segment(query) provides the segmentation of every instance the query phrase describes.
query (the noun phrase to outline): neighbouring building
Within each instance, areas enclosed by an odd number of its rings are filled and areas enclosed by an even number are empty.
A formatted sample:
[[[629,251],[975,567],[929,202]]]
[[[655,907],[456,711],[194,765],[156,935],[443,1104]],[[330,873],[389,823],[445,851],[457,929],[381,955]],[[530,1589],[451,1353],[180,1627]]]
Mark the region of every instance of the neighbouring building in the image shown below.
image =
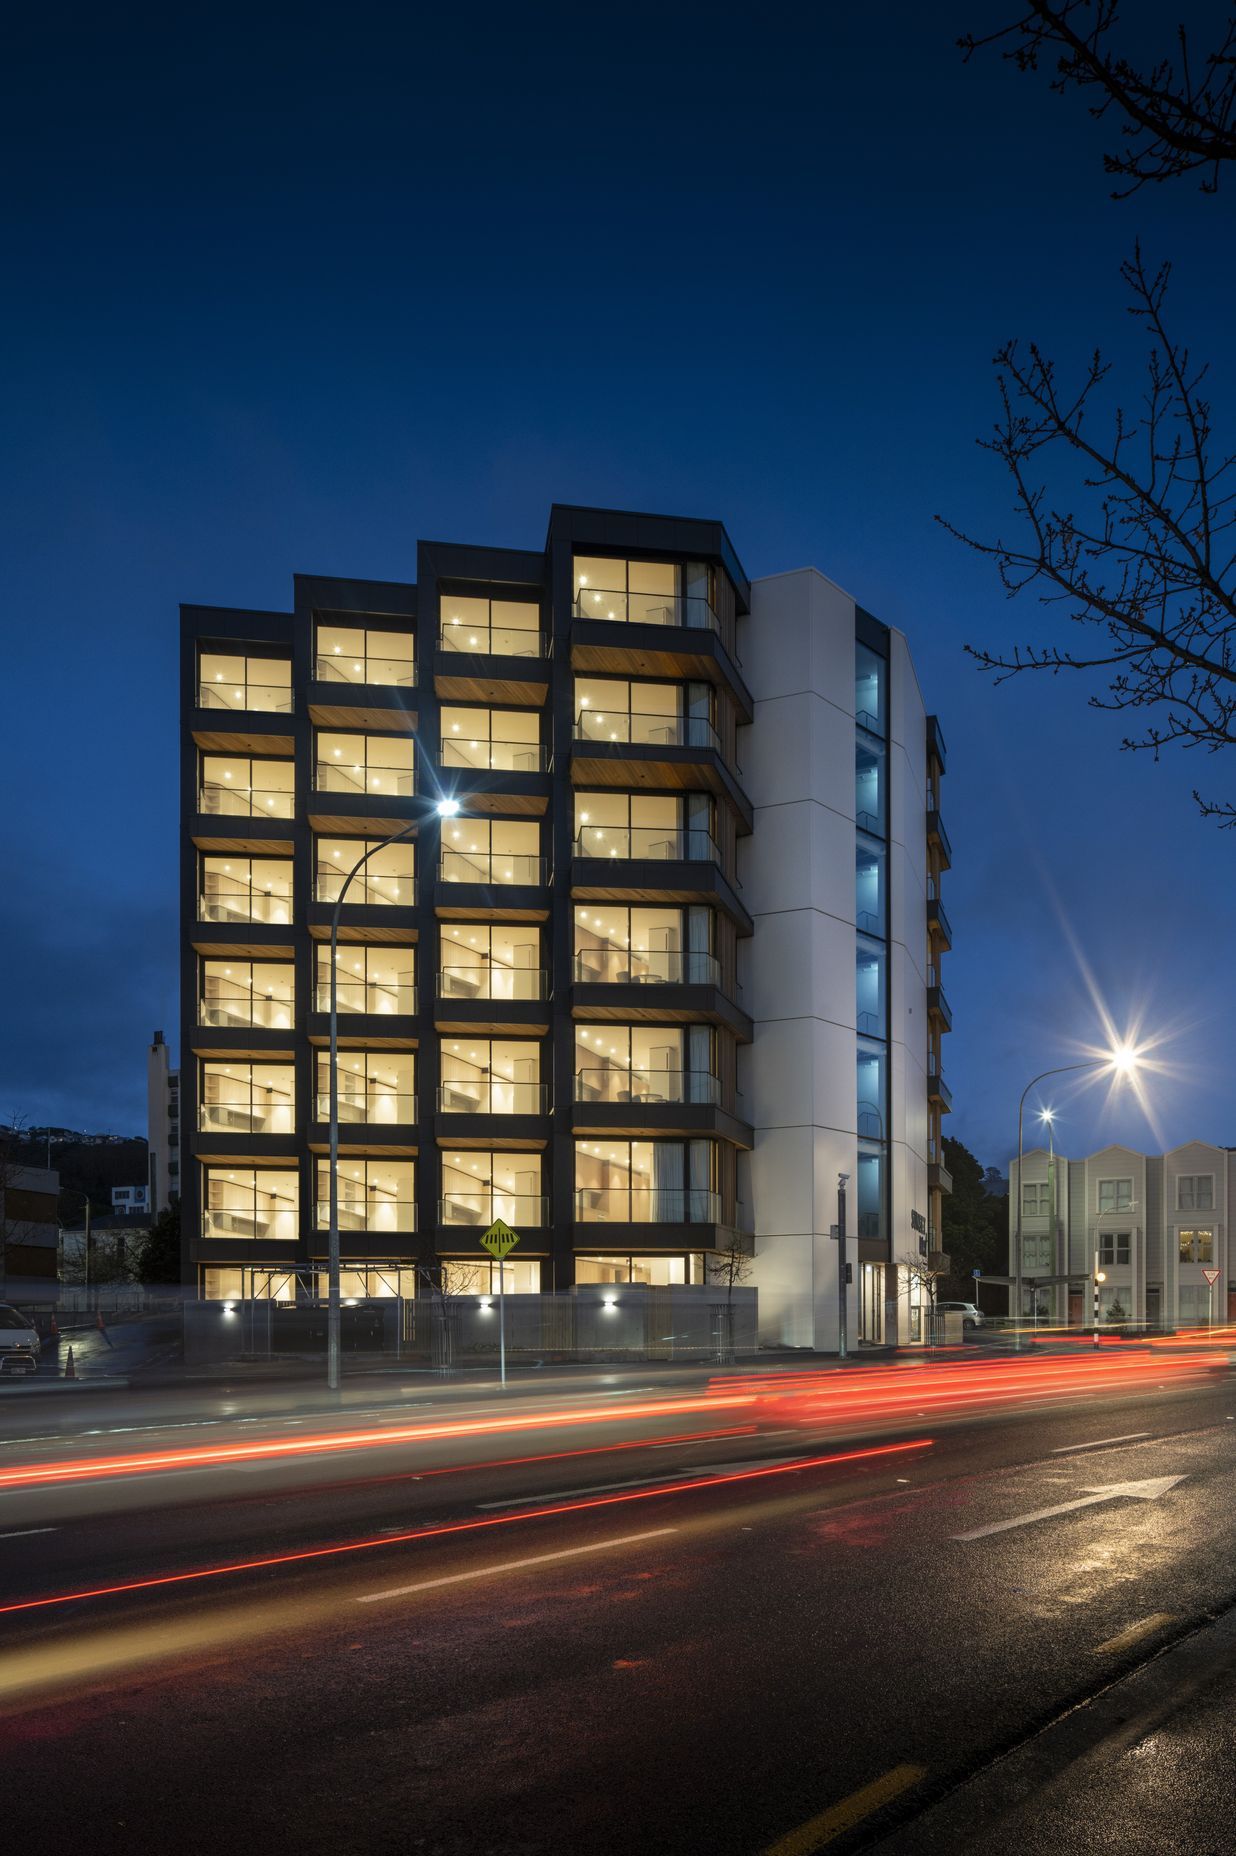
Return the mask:
[[[1090,1322],[1095,1268],[1105,1275],[1099,1290],[1101,1317],[1186,1325],[1236,1318],[1236,1259],[1229,1254],[1230,1206],[1236,1203],[1236,1150],[1190,1142],[1161,1155],[1147,1155],[1115,1144],[1079,1161],[1038,1149],[1025,1153],[1020,1182],[1015,1159],[1010,1169],[1010,1276],[1016,1278],[1016,1207],[1021,1194],[1023,1309],[1056,1321]],[[1212,1289],[1205,1272],[1217,1272]]]
[[[150,1190],[148,1185],[115,1186],[111,1190],[112,1212],[121,1215],[147,1214],[150,1207]]]
[[[37,1168],[0,1160],[0,1301],[54,1301],[58,1290],[59,1174],[55,1169]]]
[[[170,1068],[170,1053],[161,1030],[157,1030],[148,1049],[148,1155],[149,1175],[146,1205],[128,1207],[132,1210],[149,1210],[154,1216],[166,1209],[170,1200],[180,1195],[181,1135],[180,1110],[180,1073]]]
[[[724,527],[714,522],[555,506],[543,552],[421,542],[415,584],[295,576],[291,612],[182,608],[183,1220],[186,1276],[209,1299],[312,1296],[324,1290],[328,1193],[330,927],[338,901],[340,1235],[346,1296],[417,1292],[419,1271],[488,1291],[499,1275],[478,1241],[496,1216],[522,1234],[502,1279],[516,1293],[618,1283],[701,1284],[718,1251],[750,1246],[766,1341],[835,1347],[839,1302],[838,1175],[847,1173],[850,1339],[911,1342],[923,1336],[920,1297],[903,1262],[938,1245],[944,1086],[939,1043],[950,1022],[939,969],[951,935],[940,892],[950,850],[939,812],[944,743],[920,696],[906,642],[813,569],[748,582]],[[369,845],[375,849],[340,899],[345,876]]]

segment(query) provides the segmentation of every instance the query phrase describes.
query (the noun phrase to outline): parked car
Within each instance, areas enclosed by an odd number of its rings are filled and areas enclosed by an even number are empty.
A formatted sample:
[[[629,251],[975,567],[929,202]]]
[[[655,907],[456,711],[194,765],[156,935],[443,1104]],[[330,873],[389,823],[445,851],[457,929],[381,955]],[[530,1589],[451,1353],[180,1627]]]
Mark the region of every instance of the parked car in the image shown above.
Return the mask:
[[[13,1306],[0,1303],[0,1372],[34,1372],[41,1349],[40,1339],[32,1320]]]
[[[963,1318],[963,1330],[967,1331],[981,1328],[984,1324],[984,1315],[973,1302],[949,1301],[941,1301],[936,1304],[937,1313],[960,1313]]]

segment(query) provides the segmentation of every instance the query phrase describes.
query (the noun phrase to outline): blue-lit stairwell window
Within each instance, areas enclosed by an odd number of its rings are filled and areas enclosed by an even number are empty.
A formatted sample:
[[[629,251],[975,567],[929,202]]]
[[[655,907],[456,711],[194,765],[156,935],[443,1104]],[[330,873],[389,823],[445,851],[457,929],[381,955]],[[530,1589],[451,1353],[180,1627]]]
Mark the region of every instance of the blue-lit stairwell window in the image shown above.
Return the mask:
[[[882,1141],[885,1137],[884,1121],[886,1094],[886,1046],[859,1036],[857,1050],[857,1129],[860,1140]]]
[[[856,926],[860,932],[883,938],[887,936],[887,917],[886,894],[887,890],[886,851],[884,844],[860,831],[856,843],[856,879],[855,894]]]
[[[860,1140],[857,1155],[857,1233],[860,1238],[880,1238],[883,1234],[883,1180],[884,1152],[878,1143],[866,1143]]]
[[[856,951],[856,1027],[860,1036],[881,1039],[885,1036],[887,948],[879,942],[859,936]]]
[[[874,735],[885,738],[887,732],[887,661],[861,642],[856,642],[856,656],[855,713],[857,726]]]
[[[861,729],[856,731],[855,800],[857,826],[861,831],[883,837],[887,835],[886,816],[886,756],[883,742],[864,735]]]

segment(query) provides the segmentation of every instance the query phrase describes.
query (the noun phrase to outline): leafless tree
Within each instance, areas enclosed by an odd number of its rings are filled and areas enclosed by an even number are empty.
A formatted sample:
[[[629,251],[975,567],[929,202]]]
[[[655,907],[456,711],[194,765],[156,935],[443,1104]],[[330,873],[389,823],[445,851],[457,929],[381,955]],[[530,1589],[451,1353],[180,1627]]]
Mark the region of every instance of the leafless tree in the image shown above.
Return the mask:
[[[1118,182],[1114,197],[1126,197],[1147,183],[1167,181],[1197,171],[1204,191],[1216,192],[1223,164],[1236,158],[1236,17],[1230,17],[1213,47],[1197,52],[1184,25],[1175,27],[1176,53],[1139,68],[1120,48],[1119,0],[1031,0],[1016,17],[991,32],[963,37],[959,43],[968,61],[978,51],[999,46],[1002,56],[1023,71],[1051,70],[1051,88],[1062,95],[1075,89],[1090,97],[1090,113],[1098,119],[1111,118],[1119,125],[1120,145],[1104,154],[1104,170]]]
[[[751,1240],[735,1231],[724,1246],[708,1256],[706,1267],[709,1282],[726,1288],[726,1298],[717,1347],[718,1358],[724,1362],[734,1359],[733,1291],[750,1279],[754,1264]]]
[[[932,1252],[925,1256],[916,1252],[909,1252],[900,1259],[900,1266],[905,1270],[909,1284],[920,1288],[926,1295],[929,1313],[933,1316],[940,1282],[949,1275],[951,1266],[949,1257],[944,1252]]]
[[[1098,351],[1072,381],[1036,344],[1008,343],[995,358],[1001,411],[991,437],[979,443],[1005,465],[1020,523],[1014,536],[981,541],[939,517],[949,531],[995,562],[1010,597],[1033,588],[1044,605],[1060,607],[1086,637],[1081,647],[1028,643],[1007,655],[966,647],[998,681],[1025,671],[1099,673],[1107,688],[1088,699],[1096,709],[1145,711],[1145,724],[1122,745],[1158,755],[1167,744],[1216,750],[1236,744],[1236,455],[1215,449],[1205,369],[1169,331],[1163,311],[1171,267],[1147,268],[1139,250],[1122,268],[1132,316],[1150,339],[1146,376],[1134,411],[1112,402],[1111,364]],[[1205,813],[1236,824],[1236,805],[1197,798]]]

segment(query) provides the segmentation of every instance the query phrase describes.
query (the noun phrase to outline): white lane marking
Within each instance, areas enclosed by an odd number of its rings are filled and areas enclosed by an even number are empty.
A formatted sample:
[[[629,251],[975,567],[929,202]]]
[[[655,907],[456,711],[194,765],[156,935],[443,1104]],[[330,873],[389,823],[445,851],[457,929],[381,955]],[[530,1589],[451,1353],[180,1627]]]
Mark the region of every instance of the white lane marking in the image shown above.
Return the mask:
[[[500,1575],[531,1567],[669,1536],[681,1531],[674,1526],[615,1538],[545,1554],[537,1555],[461,1573],[434,1578],[361,1596],[354,1602],[367,1603],[404,1596],[423,1591]]]
[[[1184,1474],[1108,1485],[1090,1490],[1074,1501],[1027,1513],[954,1536],[956,1541],[970,1541],[1120,1498],[1129,1498],[1147,1501],[1158,1499],[1185,1478]]]
[[[55,1526],[48,1526],[14,1531],[0,1534],[0,1540],[5,1540],[58,1531]]]
[[[1054,1448],[1051,1454],[1063,1454],[1102,1447],[1149,1437],[1154,1435],[1147,1431],[1136,1433],[1126,1434],[1116,1437]]]

